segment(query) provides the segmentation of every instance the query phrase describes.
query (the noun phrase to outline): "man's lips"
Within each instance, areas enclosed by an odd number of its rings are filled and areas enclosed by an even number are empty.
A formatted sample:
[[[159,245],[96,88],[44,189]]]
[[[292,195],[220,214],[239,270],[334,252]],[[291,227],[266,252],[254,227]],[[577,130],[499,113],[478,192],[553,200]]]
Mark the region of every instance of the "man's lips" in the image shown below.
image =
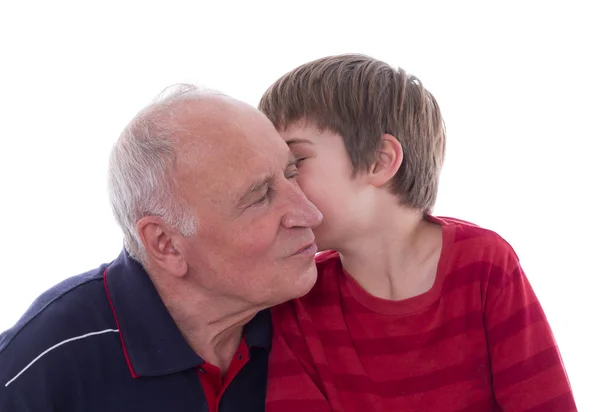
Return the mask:
[[[317,248],[316,244],[313,240],[312,242],[305,244],[301,247],[294,253],[293,252],[292,256],[305,255],[315,255],[317,252]]]

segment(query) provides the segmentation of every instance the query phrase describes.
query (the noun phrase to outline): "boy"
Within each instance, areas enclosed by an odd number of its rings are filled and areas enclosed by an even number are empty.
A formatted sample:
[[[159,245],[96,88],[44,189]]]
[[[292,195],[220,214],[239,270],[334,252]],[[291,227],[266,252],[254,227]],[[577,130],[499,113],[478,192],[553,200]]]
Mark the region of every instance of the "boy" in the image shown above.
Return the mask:
[[[511,246],[495,233],[460,220],[432,216],[445,149],[445,129],[437,102],[415,76],[364,55],[342,55],[324,58],[302,65],[279,79],[265,92],[259,107],[275,125],[298,160],[300,186],[325,217],[315,232],[317,244],[322,253],[316,258],[320,279],[308,295],[273,309],[274,336],[269,369],[267,411],[386,411],[545,411],[576,411],[573,395],[550,326]]]

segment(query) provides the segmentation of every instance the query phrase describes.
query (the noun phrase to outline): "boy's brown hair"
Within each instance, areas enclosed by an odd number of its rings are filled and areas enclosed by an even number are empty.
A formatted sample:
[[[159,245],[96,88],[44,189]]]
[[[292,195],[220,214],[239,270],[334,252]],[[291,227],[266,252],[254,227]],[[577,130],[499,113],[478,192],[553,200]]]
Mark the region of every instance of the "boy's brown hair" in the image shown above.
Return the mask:
[[[278,79],[264,94],[258,107],[274,124],[278,130],[284,130],[290,125],[299,121],[306,121],[321,129],[339,134],[343,140],[355,173],[368,169],[375,161],[382,135],[387,133],[394,136],[402,145],[404,157],[401,167],[391,182],[390,190],[401,197],[403,205],[429,213],[433,207],[437,196],[439,177],[445,153],[445,127],[438,104],[432,94],[425,89],[417,77],[408,74],[401,68],[395,69],[386,63],[364,55],[348,54],[322,58],[300,66]]]

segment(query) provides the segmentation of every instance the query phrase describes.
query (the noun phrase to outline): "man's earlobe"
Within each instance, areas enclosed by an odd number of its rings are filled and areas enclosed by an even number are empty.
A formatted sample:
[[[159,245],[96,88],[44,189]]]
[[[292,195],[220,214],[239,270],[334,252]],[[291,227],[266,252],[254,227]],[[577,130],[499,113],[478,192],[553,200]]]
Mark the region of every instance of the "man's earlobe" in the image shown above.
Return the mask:
[[[184,276],[187,272],[187,263],[184,256],[178,248],[176,237],[177,233],[169,227],[159,218],[155,216],[147,216],[138,221],[136,227],[139,237],[144,247],[148,260],[154,265],[158,266],[166,272],[175,276]]]
[[[403,150],[399,141],[393,136],[389,134],[385,134],[381,136],[381,141],[375,161],[371,169],[371,184],[378,187],[387,184],[395,175],[401,166],[403,159]]]

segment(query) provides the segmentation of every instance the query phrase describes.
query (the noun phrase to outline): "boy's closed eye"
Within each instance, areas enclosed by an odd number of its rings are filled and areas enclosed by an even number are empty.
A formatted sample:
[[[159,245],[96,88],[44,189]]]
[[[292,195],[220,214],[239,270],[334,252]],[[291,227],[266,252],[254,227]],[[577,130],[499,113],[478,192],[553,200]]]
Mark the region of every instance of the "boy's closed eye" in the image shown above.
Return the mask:
[[[296,166],[299,167],[300,167],[303,161],[307,159],[307,157],[296,157],[295,162]]]

